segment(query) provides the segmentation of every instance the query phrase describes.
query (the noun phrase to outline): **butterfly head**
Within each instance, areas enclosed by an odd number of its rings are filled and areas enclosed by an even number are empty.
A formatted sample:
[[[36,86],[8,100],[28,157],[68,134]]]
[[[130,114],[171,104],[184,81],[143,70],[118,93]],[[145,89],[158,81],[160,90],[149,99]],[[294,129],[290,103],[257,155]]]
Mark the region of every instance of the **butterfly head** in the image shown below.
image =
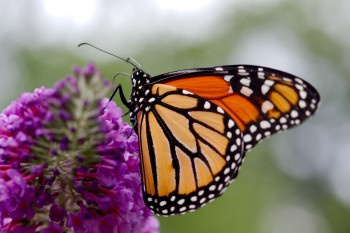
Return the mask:
[[[134,118],[140,110],[144,110],[146,107],[146,101],[148,97],[150,94],[150,89],[151,85],[149,85],[150,81],[150,75],[146,73],[142,70],[138,68],[133,68],[131,78],[132,85],[132,89],[130,101],[130,118]]]

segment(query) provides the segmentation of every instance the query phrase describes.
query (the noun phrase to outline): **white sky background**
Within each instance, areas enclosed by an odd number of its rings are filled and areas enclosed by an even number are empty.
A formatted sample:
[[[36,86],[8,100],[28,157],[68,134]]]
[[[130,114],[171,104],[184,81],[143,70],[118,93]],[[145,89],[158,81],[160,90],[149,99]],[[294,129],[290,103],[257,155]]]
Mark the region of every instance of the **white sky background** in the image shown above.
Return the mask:
[[[219,15],[214,13],[202,15],[203,12],[209,12],[209,7],[216,8],[212,6],[214,1],[210,0],[177,1],[167,0],[163,1],[159,0],[143,1],[139,0],[131,1],[118,1],[76,0],[72,1],[66,0],[44,0],[33,2],[2,2],[3,15],[2,16],[6,21],[12,23],[2,25],[2,33],[14,36],[23,34],[26,38],[18,37],[17,43],[27,43],[33,46],[56,42],[71,44],[79,42],[87,38],[94,38],[94,40],[108,42],[115,45],[139,41],[142,38],[148,39],[160,32],[174,34],[179,36],[188,37],[195,36],[197,40],[203,31],[210,27],[210,22]],[[196,30],[188,30],[196,23]],[[195,20],[196,16],[200,21]],[[25,35],[26,31],[30,33]],[[132,49],[136,46],[130,46]]]
[[[112,52],[118,51],[118,55],[125,56],[132,54],[157,36],[173,38],[190,43],[208,40],[212,30],[228,7],[232,9],[232,14],[238,9],[249,9],[253,7],[266,7],[275,4],[277,0],[230,1],[204,0],[137,0],[133,1],[83,0],[40,0],[36,1],[1,1],[0,6],[2,10],[0,32],[0,68],[2,72],[0,79],[1,83],[0,90],[3,97],[10,94],[13,89],[21,82],[20,74],[13,59],[17,47],[25,46],[31,49],[40,48],[57,44],[76,54],[86,55],[86,51],[76,49],[77,44],[84,42],[89,42]],[[304,126],[308,130],[291,133],[292,137],[281,137],[281,146],[276,148],[277,153],[286,155],[276,158],[277,163],[290,175],[298,179],[309,179],[313,177],[321,177],[325,183],[343,204],[350,206],[350,143],[349,138],[350,126],[349,119],[341,107],[342,103],[327,103],[327,95],[331,92],[343,100],[347,90],[341,83],[339,74],[328,65],[320,64],[302,51],[298,50],[299,46],[298,41],[284,28],[280,28],[280,33],[285,40],[281,41],[272,35],[275,28],[265,28],[261,31],[255,31],[244,41],[239,42],[239,49],[232,52],[232,61],[241,61],[247,63],[268,65],[279,69],[293,71],[293,67],[302,67],[300,75],[311,74],[309,81],[317,84],[326,95],[323,95],[324,103],[316,120]],[[315,26],[322,25],[322,30],[328,32],[330,36],[337,39],[350,49],[350,33],[344,32],[344,28],[350,29],[350,17],[346,9],[350,9],[350,1],[338,1],[336,5],[333,1],[321,0],[319,1],[309,1],[321,6],[317,12],[313,12],[313,7],[304,1],[305,10],[310,10],[310,17],[314,17]],[[298,141],[298,135],[302,132],[310,139],[310,143]],[[284,147],[290,147],[291,142],[302,146],[286,153]],[[107,59],[109,58],[94,51],[89,54]],[[275,55],[267,58],[263,54],[276,50]],[[323,75],[327,76],[321,82],[315,78]],[[306,157],[298,160],[298,156],[306,152]],[[340,119],[335,116],[337,112],[344,116]],[[260,46],[261,41],[265,41],[266,46]],[[283,232],[283,225],[282,230],[274,229],[274,232]],[[301,161],[305,163],[301,166],[296,165]],[[333,86],[335,87],[333,92],[329,88]],[[328,146],[332,140],[332,149]],[[260,40],[255,39],[258,34]],[[332,121],[336,117],[338,122]],[[296,166],[289,166],[294,162]],[[334,79],[326,79],[330,76]],[[298,208],[304,208],[301,204]]]

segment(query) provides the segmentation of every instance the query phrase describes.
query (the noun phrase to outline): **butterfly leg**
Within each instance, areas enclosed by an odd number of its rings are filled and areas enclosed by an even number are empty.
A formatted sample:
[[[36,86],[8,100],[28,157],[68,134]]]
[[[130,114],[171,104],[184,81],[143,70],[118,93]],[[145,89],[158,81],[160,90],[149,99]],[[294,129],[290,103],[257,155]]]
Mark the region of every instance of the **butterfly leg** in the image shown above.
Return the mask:
[[[130,110],[126,112],[121,116],[124,117],[130,114],[131,111]]]
[[[127,138],[129,138],[131,135],[133,131],[135,131],[137,124],[137,119],[135,118],[131,118],[130,121],[132,124],[132,131],[131,129]]]
[[[130,108],[130,106],[127,100],[126,99],[122,89],[121,83],[120,85],[119,83],[113,92],[112,96],[110,97],[109,102],[112,101],[115,95],[118,91],[119,89],[119,95],[122,102],[127,108]]]

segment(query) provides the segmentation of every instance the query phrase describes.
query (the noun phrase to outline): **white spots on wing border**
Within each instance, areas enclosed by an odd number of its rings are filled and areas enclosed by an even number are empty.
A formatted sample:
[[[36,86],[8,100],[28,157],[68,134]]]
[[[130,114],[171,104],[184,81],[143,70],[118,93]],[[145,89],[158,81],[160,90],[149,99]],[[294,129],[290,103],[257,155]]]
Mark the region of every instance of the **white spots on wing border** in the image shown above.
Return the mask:
[[[264,95],[266,95],[266,92],[267,94],[270,89],[270,87],[264,84],[261,86],[261,93]]]
[[[235,76],[233,75],[226,75],[225,74],[224,79],[226,82],[230,82],[230,80]]]
[[[274,106],[269,100],[265,100],[267,101],[264,101],[261,107],[261,109],[263,113],[267,113],[268,111],[273,109],[274,107]]]
[[[240,83],[246,86],[250,86],[250,84],[251,80],[247,78],[242,78],[241,80],[240,78]]]
[[[248,87],[244,86],[243,85],[240,91],[241,93],[242,94],[248,97],[253,93],[253,90]]]
[[[186,95],[192,95],[193,93],[186,90],[182,90],[182,93]]]
[[[210,109],[211,105],[209,101],[205,101],[204,106],[205,109]]]

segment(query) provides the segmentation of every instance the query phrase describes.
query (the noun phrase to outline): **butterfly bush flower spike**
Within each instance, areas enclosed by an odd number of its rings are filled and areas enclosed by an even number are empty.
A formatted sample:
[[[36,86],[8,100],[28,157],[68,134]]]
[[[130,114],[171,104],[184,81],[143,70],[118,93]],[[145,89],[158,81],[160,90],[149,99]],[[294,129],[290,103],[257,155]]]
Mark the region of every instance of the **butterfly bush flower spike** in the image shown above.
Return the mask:
[[[37,89],[32,93],[23,93],[19,99],[11,103],[0,115],[0,232],[32,232],[49,233],[56,232],[97,233],[155,233],[159,232],[159,222],[146,207],[143,201],[141,189],[141,179],[139,170],[138,143],[135,133],[130,134],[131,127],[122,120],[122,110],[104,98],[112,88],[111,84],[104,80],[93,64],[89,64],[84,68],[74,67],[72,75],[60,81],[51,90],[43,87]]]

